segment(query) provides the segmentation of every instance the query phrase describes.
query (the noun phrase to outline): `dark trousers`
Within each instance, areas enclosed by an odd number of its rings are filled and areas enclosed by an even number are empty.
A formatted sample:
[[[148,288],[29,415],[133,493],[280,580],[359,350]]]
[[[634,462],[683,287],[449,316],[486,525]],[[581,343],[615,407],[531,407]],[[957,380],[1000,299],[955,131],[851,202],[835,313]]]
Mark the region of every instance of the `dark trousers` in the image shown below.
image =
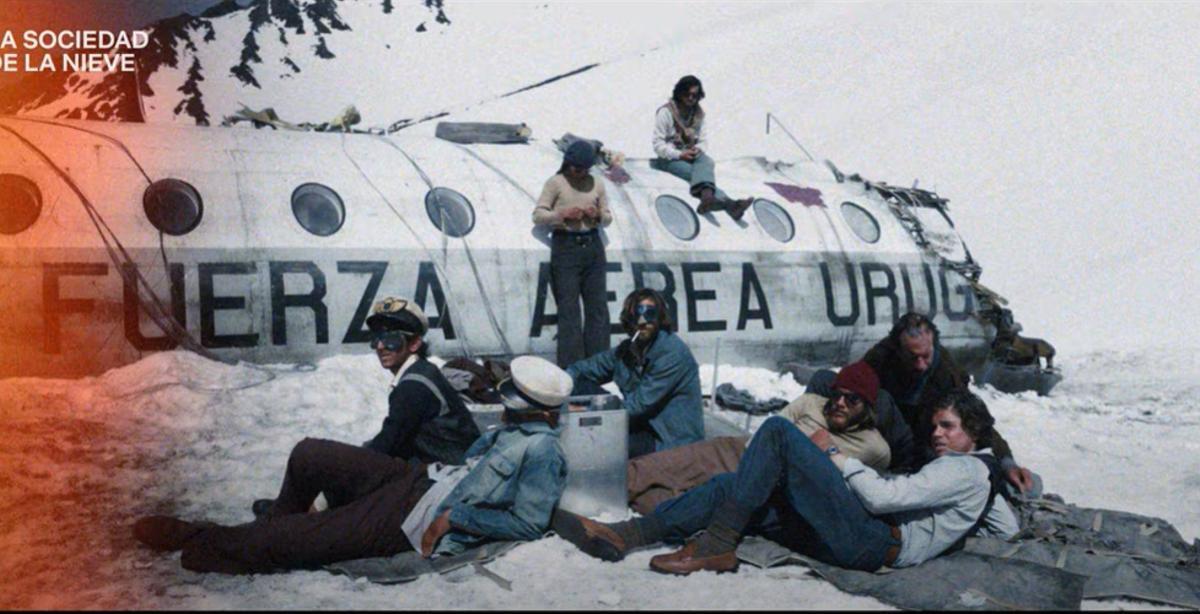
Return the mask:
[[[579,235],[556,230],[552,237],[551,266],[551,282],[557,307],[557,364],[564,368],[575,362],[610,348],[610,329],[607,299],[605,251],[598,231]],[[584,306],[581,311],[580,298]]]
[[[742,457],[735,473],[722,474],[674,499],[661,503],[653,512],[666,526],[668,539],[679,541],[708,526],[716,510],[727,501],[734,501],[748,522],[745,527],[732,527],[758,533],[819,560],[846,568],[873,571],[883,566],[888,549],[899,544],[892,536],[890,525],[870,515],[846,484],[841,473],[824,452],[788,420],[773,416],[760,427]]]
[[[188,541],[183,550],[181,562],[184,568],[196,571],[236,574],[264,573],[284,569],[309,568],[344,560],[391,555],[413,549],[401,528],[404,519],[431,484],[423,464],[406,462],[371,450],[334,441],[308,438],[296,445],[289,458],[285,478],[271,514],[265,519],[237,526],[207,528]],[[306,513],[320,492],[325,493],[330,509],[316,513]]]

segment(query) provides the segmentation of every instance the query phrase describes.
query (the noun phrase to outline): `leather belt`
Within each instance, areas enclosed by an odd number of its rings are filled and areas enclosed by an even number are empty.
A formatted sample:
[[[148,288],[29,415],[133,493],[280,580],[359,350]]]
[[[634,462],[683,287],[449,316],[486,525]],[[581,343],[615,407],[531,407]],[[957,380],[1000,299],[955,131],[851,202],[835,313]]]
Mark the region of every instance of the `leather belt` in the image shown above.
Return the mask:
[[[892,566],[898,557],[901,549],[901,533],[898,527],[894,526],[889,526],[892,537],[897,541],[897,544],[889,547],[885,553],[884,566]]]

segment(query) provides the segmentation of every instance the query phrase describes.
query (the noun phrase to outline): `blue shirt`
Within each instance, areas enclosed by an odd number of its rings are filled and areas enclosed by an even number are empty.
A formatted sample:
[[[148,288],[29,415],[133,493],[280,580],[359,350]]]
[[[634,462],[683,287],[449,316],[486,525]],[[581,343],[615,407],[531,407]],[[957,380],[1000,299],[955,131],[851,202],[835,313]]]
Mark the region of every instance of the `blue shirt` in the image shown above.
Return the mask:
[[[439,542],[436,549],[437,554],[456,555],[490,540],[532,540],[540,538],[548,528],[551,514],[565,488],[567,472],[566,461],[559,442],[559,431],[540,421],[506,426],[482,436],[474,442],[465,455],[468,459],[481,457],[470,472],[440,504],[438,515],[449,509],[452,528]]]
[[[659,331],[640,364],[628,364],[618,353],[628,355],[628,342],[570,365],[566,371],[577,380],[582,377],[601,385],[610,381],[616,382],[624,398],[624,406],[632,419],[646,419],[657,436],[656,450],[663,450],[702,441],[704,436],[701,389],[698,366],[689,348],[677,335],[665,330]]]

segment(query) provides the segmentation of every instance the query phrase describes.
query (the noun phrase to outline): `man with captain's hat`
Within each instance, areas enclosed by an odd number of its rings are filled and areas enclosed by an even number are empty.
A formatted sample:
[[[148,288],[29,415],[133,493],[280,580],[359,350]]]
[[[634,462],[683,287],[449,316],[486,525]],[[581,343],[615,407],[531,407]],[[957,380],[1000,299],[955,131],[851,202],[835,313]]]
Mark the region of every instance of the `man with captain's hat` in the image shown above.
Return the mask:
[[[550,362],[536,357],[519,357],[511,363],[512,377],[500,386],[506,416],[501,427],[477,439],[466,454],[467,464],[449,465],[399,459],[368,449],[329,441],[333,455],[296,457],[303,441],[289,460],[282,488],[270,514],[250,523],[230,527],[163,516],[142,517],[132,528],[137,540],[157,550],[182,550],[181,564],[192,571],[248,574],[317,566],[351,559],[388,556],[415,549],[427,556],[458,554],[492,540],[537,540],[548,528],[550,515],[566,485],[566,462],[558,440],[557,417],[573,385],[570,376]],[[313,501],[322,490],[330,501],[330,509],[308,514]]]

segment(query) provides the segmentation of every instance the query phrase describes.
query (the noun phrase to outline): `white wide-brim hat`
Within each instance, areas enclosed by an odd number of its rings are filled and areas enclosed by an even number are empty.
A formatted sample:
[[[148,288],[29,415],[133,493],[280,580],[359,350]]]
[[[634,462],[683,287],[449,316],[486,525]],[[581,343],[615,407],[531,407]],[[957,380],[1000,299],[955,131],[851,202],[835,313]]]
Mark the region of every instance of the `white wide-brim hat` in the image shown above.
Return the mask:
[[[548,360],[534,356],[519,356],[510,363],[511,377],[500,384],[499,389],[503,403],[509,409],[530,411],[545,410],[551,411],[560,409],[570,395],[573,388],[573,380],[567,372]]]

